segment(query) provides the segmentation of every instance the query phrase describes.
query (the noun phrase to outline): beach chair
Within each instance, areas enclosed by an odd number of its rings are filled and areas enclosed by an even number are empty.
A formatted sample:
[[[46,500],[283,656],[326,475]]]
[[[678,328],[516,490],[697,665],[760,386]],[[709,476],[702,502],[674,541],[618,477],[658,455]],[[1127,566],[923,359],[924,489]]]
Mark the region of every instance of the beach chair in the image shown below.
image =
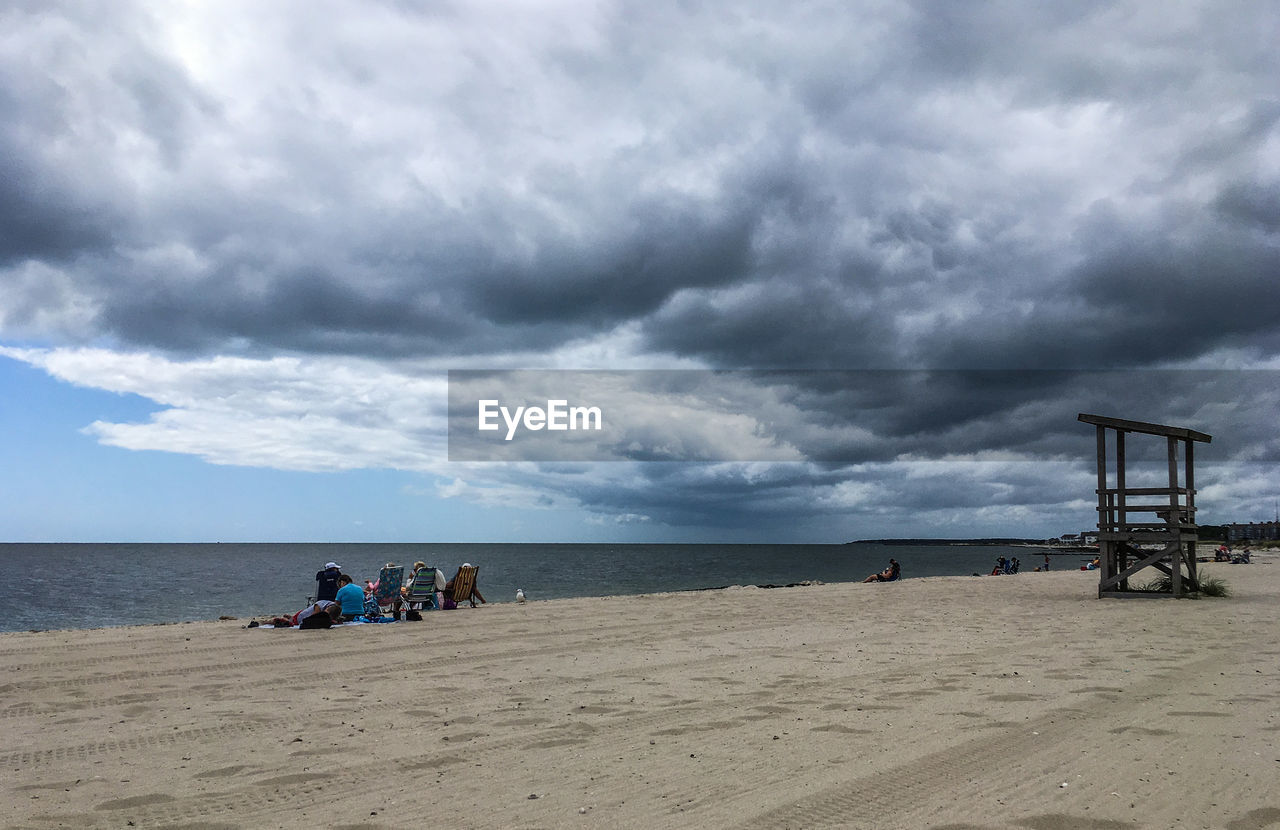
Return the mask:
[[[459,605],[463,602],[469,602],[475,608],[476,582],[478,566],[462,566],[454,577],[451,588],[445,592],[445,599],[452,601],[455,605]]]
[[[405,595],[405,603],[408,608],[414,610],[435,610],[439,608],[436,591],[436,569],[432,567],[425,567],[415,573]]]
[[[385,612],[389,610],[394,611],[400,603],[404,569],[402,565],[392,567],[384,567],[380,570],[374,593],[374,598],[380,608]]]

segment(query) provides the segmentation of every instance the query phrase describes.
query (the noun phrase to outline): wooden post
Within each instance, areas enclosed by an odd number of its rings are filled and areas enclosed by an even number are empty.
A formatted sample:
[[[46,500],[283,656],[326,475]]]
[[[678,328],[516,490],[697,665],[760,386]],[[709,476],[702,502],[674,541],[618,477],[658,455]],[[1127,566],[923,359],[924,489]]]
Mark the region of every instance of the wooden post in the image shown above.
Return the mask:
[[[1126,433],[1122,430],[1117,430],[1116,439],[1116,452],[1117,456],[1116,477],[1117,530],[1122,533],[1128,531],[1128,521],[1126,507],[1126,466],[1125,439]],[[1111,579],[1123,572],[1124,568],[1120,560],[1125,558],[1124,553],[1127,543],[1122,540],[1115,540],[1111,546],[1111,556],[1113,560]],[[1127,590],[1127,579],[1124,584],[1116,586],[1122,591]]]
[[[1183,463],[1187,468],[1187,473],[1182,477],[1188,489],[1183,502],[1187,507],[1187,521],[1193,524],[1200,525],[1196,519],[1196,475],[1192,468],[1192,461],[1196,455],[1195,444],[1188,438],[1183,444]],[[1192,589],[1199,593],[1199,567],[1196,563],[1196,542],[1191,542],[1190,547],[1190,554],[1187,558],[1187,572],[1192,580]],[[1199,541],[1199,536],[1197,532],[1195,541]]]
[[[1113,491],[1109,490],[1108,483],[1106,428],[1099,424],[1096,428],[1097,459],[1098,528],[1099,532],[1099,557],[1103,570],[1099,593],[1101,598],[1103,583],[1117,573],[1115,569],[1114,543],[1105,540],[1108,533],[1114,530],[1116,505]]]
[[[1166,523],[1170,537],[1171,565],[1171,579],[1172,593],[1174,597],[1180,597],[1184,594],[1182,589],[1183,545],[1181,538],[1181,517],[1177,506],[1178,492],[1177,439],[1169,435],[1166,439],[1168,462],[1168,481],[1170,506],[1167,514]]]

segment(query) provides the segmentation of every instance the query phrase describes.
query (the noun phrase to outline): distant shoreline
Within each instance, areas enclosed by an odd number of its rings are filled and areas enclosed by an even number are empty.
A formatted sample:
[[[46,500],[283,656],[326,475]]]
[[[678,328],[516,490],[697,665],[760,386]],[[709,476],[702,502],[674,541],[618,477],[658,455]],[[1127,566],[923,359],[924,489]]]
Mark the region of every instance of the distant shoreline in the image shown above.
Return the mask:
[[[1041,540],[1001,538],[989,538],[985,539],[894,539],[860,540],[843,543],[847,545],[919,546],[1003,546],[1028,548],[1048,554],[1074,554],[1085,553],[1096,554],[1099,550],[1098,545],[1084,545],[1052,544]]]
[[[1044,541],[1038,539],[1004,538],[949,539],[931,538],[905,538],[903,539],[876,539],[854,540],[843,544],[850,545],[860,545],[869,544],[899,546],[982,546],[1003,545],[1012,546],[1045,545]]]

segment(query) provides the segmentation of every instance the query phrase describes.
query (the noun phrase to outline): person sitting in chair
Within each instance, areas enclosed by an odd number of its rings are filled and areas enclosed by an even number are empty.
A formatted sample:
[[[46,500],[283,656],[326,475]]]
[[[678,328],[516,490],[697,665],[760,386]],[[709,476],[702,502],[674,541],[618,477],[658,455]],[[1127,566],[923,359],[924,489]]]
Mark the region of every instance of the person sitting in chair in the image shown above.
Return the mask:
[[[390,585],[382,586],[384,575],[399,567],[392,562],[387,562],[385,566],[381,569],[377,580],[366,584],[366,593],[372,595],[381,605],[390,604],[392,608],[392,614],[395,618],[399,619],[403,605],[402,599],[403,595],[401,590],[395,590],[394,594],[388,595],[388,591],[393,590]]]
[[[896,581],[900,575],[900,565],[896,560],[891,558],[888,567],[879,573],[872,574],[865,579],[863,583],[880,582],[887,582]]]
[[[341,567],[334,562],[326,563],[325,568],[316,574],[317,587],[316,600],[334,601],[339,586],[338,579],[341,574]]]
[[[482,603],[487,603],[473,580],[470,592],[461,596],[455,594],[455,584],[463,569],[471,568],[470,563],[464,563],[454,577],[447,582],[443,592],[445,603],[445,608],[449,608],[449,603],[453,603],[454,607],[464,601],[469,601],[472,607],[476,607],[476,598]]]
[[[428,566],[421,560],[414,563],[412,573],[401,590],[402,596],[407,597],[416,586],[424,590],[444,591],[446,587],[446,583],[440,569]],[[421,574],[423,579],[434,579],[434,585],[417,586]]]

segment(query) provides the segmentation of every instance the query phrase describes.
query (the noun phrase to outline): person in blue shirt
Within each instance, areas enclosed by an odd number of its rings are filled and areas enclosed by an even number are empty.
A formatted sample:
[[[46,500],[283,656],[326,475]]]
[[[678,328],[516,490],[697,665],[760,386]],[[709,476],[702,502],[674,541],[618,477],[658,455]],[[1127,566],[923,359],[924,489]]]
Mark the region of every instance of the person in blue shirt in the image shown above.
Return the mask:
[[[348,620],[352,620],[364,614],[365,594],[363,590],[355,585],[351,577],[346,574],[341,574],[338,578],[338,589],[335,595],[335,600],[341,607],[343,617]]]

